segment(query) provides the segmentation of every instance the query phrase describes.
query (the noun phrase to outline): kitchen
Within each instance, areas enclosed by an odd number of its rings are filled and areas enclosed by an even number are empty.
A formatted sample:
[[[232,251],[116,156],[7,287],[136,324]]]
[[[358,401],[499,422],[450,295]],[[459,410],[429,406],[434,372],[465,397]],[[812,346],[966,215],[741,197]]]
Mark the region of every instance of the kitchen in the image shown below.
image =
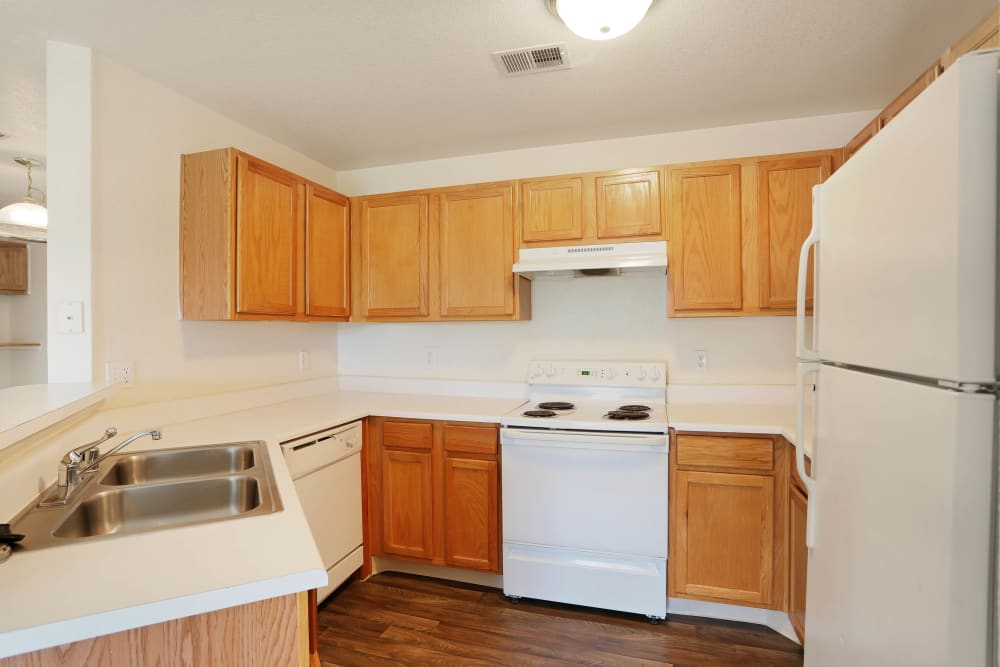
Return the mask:
[[[479,568],[439,569],[446,558],[450,524],[441,519],[450,478],[458,485],[506,475],[506,451],[479,431],[448,430],[477,427],[492,431],[536,391],[542,397],[551,378],[610,368],[619,382],[627,372],[610,362],[637,364],[649,379],[656,364],[666,364],[654,385],[666,398],[668,425],[676,432],[730,433],[729,439],[688,450],[686,464],[674,462],[671,473],[685,479],[731,474],[753,479],[759,503],[771,488],[772,500],[792,498],[793,461],[803,443],[795,418],[797,345],[795,317],[766,315],[752,317],[686,317],[679,290],[691,273],[683,273],[683,229],[669,194],[675,180],[710,172],[704,183],[714,187],[723,168],[743,175],[735,179],[740,197],[714,191],[712,200],[742,203],[743,214],[720,218],[744,229],[742,256],[721,284],[731,303],[711,307],[755,314],[761,312],[756,177],[777,155],[814,161],[801,171],[823,177],[852,165],[843,148],[912,80],[967,34],[975,34],[989,8],[971,2],[963,17],[937,6],[941,43],[926,44],[866,110],[823,115],[767,116],[641,136],[642,125],[600,137],[551,132],[545,140],[489,145],[482,137],[468,139],[448,154],[404,149],[417,127],[385,128],[384,136],[365,136],[365,149],[372,155],[342,155],[343,164],[360,166],[334,170],[308,156],[322,153],[321,136],[284,134],[286,146],[246,126],[269,127],[251,108],[219,100],[223,90],[203,87],[200,97],[179,78],[164,85],[121,64],[133,52],[91,24],[88,38],[94,49],[52,41],[43,50],[47,100],[46,201],[51,219],[48,248],[50,318],[60,304],[81,303],[82,332],[60,334],[52,321],[47,345],[50,383],[75,382],[81,396],[52,412],[18,415],[4,406],[3,512],[11,518],[55,479],[59,458],[69,449],[98,437],[111,424],[125,435],[160,427],[164,437],[156,447],[266,440],[273,455],[279,445],[367,417],[367,465],[407,462],[406,471],[431,469],[407,488],[428,511],[416,511],[407,497],[400,510],[407,516],[397,537],[405,542],[420,534],[416,548],[429,550],[431,565],[376,553],[373,568],[463,579],[497,590],[508,584],[493,562]],[[195,205],[189,219],[181,200],[223,202],[233,199],[208,193],[212,179],[198,183],[205,190],[178,187],[186,172],[182,159],[232,145],[236,150],[217,160],[230,184],[275,164],[296,188],[350,194],[350,263],[347,283],[330,278],[326,295],[349,294],[347,303],[353,322],[332,323],[345,317],[326,310],[326,321],[226,322],[197,320],[240,319],[231,274],[213,270],[231,260],[228,248],[195,241],[199,254],[185,247],[185,219],[201,231],[229,223]],[[639,232],[667,240],[667,280],[659,273],[625,271],[626,276],[535,277],[528,290],[516,289],[512,267],[505,270],[510,291],[480,293],[495,299],[491,312],[462,314],[469,260],[462,247],[448,255],[441,237],[444,215],[468,215],[469,202],[498,202],[499,220],[524,219],[525,192],[547,192],[537,181],[553,181],[584,203],[579,206],[581,230],[595,230],[617,219],[614,207],[625,200],[615,192],[642,192],[660,231]],[[52,616],[48,586],[22,580],[23,617],[4,624],[5,642],[17,634],[55,637],[60,645],[137,627],[127,619],[133,606],[155,600],[189,600],[175,615],[156,608],[137,625],[152,628],[180,616],[211,612],[278,596],[259,580],[295,579],[281,593],[321,588],[323,564],[306,534],[291,477],[281,459],[270,457],[283,510],[215,525],[233,541],[216,553],[222,568],[238,555],[260,549],[256,578],[253,568],[233,566],[229,583],[242,597],[210,594],[194,571],[129,592],[128,599],[108,597],[96,583],[63,617]],[[672,588],[666,621],[659,628],[669,631],[673,618],[717,617],[769,627],[788,637],[797,637],[789,615],[788,508],[775,506],[772,521],[758,521],[756,539],[773,553],[731,560],[772,585],[705,595],[705,587],[719,582],[676,579],[668,571],[667,586],[689,586],[688,593]],[[491,69],[488,88],[503,84],[546,87],[595,65],[599,46],[617,47],[617,58],[628,52],[629,41],[665,29],[683,4],[658,1],[634,31],[614,41],[590,43],[574,37],[540,2],[510,10],[538,31],[516,43],[499,31],[505,42],[483,52],[554,41],[569,42],[570,54],[584,54],[569,70],[505,79]],[[136,564],[151,556],[141,547],[164,550],[156,559],[178,564],[184,558],[177,541],[205,536],[207,527],[186,527],[31,552],[30,544],[1,567],[57,567],[64,552],[74,550],[136,573]],[[296,294],[285,320],[309,319],[296,300],[319,288],[295,284],[309,279],[284,265],[287,281],[275,278],[256,284],[268,297]],[[393,219],[402,233],[380,237],[363,235],[366,224],[377,221],[381,194],[417,190]],[[394,275],[406,274],[403,306],[378,285],[378,248],[409,245],[403,257],[394,256]],[[784,247],[772,276],[784,279],[784,302],[772,310],[793,314],[798,241]],[[50,38],[73,34],[67,23],[87,22],[65,7],[34,19]],[[285,556],[248,534],[257,526],[272,531],[297,552]],[[753,455],[740,472],[726,473],[720,459],[699,463],[698,456]],[[403,420],[404,445],[385,445],[385,424],[378,420]],[[212,318],[190,313],[191,298],[223,308]],[[524,228],[490,219],[524,250]],[[724,235],[713,249],[730,260],[741,245]],[[123,8],[122,23],[149,24],[150,18],[136,8]],[[461,186],[510,183],[474,199]],[[503,505],[508,496],[499,488],[480,498],[489,508]],[[164,72],[156,58],[132,62],[146,72]],[[670,457],[707,441],[671,442]],[[327,197],[330,218],[346,219],[336,197]],[[183,267],[203,262],[202,280],[192,280]],[[54,635],[53,623],[79,622],[68,634]],[[498,524],[489,556],[502,561]],[[4,656],[54,645],[26,642]],[[898,107],[876,126],[891,130]],[[450,458],[461,462],[449,479],[443,471]],[[508,21],[497,8],[478,19]],[[589,385],[572,385],[571,396],[584,398]],[[212,22],[193,29],[209,42]],[[407,227],[404,216],[414,210],[421,223]],[[483,245],[482,271],[495,270]],[[385,535],[370,535],[363,540],[371,550]],[[146,438],[123,453],[155,446]],[[745,447],[732,447],[732,434],[745,436]],[[671,523],[669,547],[674,550],[678,524]],[[290,18],[260,17],[288,28]],[[104,615],[99,631],[84,620]],[[885,3],[886,21],[901,3]],[[185,25],[184,17],[171,15],[157,18]],[[368,517],[381,516],[366,496]],[[301,82],[309,80],[309,71],[289,74]],[[212,109],[229,108],[239,123]],[[621,405],[634,398],[627,382]],[[308,267],[308,258],[292,258],[291,264]],[[130,384],[103,385],[128,375]],[[706,542],[706,557],[721,546]],[[670,554],[668,569],[685,554]],[[810,662],[808,619],[805,661]],[[675,495],[680,484],[674,478],[668,486]],[[811,208],[807,194],[798,211]],[[541,373],[532,373],[532,363],[542,363]],[[303,127],[320,126],[303,116]]]

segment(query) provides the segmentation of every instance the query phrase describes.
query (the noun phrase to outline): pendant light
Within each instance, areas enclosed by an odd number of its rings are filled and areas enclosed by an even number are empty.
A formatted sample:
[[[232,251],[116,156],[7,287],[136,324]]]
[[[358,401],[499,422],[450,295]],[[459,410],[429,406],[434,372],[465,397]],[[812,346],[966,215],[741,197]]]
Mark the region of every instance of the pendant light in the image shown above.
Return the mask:
[[[18,164],[25,167],[27,171],[27,189],[25,197],[20,201],[0,208],[0,236],[12,237],[36,241],[45,241],[47,236],[47,210],[44,204],[44,193],[32,185],[31,168],[42,165],[38,160],[22,157],[15,157],[14,161]],[[42,200],[34,198],[33,192],[42,195]]]
[[[548,0],[549,10],[562,20],[571,31],[581,37],[592,40],[606,40],[616,38],[630,31],[643,19],[652,3],[652,0]]]

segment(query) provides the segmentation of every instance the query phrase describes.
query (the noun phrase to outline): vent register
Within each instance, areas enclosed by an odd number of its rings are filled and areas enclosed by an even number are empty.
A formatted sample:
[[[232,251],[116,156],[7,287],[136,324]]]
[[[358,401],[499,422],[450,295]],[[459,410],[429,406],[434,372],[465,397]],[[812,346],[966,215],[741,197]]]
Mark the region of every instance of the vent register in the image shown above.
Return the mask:
[[[508,76],[514,76],[566,69],[571,68],[565,44],[558,43],[525,48],[494,52],[492,55],[500,70]]]

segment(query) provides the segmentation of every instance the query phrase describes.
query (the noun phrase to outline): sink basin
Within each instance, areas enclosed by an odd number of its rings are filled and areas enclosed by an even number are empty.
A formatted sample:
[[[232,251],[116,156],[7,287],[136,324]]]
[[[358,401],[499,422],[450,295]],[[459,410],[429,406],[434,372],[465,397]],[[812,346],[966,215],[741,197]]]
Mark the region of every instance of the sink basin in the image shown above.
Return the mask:
[[[122,488],[98,492],[80,503],[52,533],[57,538],[75,538],[140,532],[177,526],[221,520],[247,513],[261,505],[260,486],[255,478],[246,476],[228,476],[193,481]]]
[[[127,454],[118,459],[101,479],[100,484],[108,486],[133,485],[175,480],[201,476],[240,473],[253,467],[255,463],[253,447],[247,445],[227,445],[144,452]]]
[[[12,520],[12,531],[26,535],[18,549],[34,550],[73,543],[78,540],[107,539],[165,529],[272,514],[283,509],[265,442],[251,441],[193,447],[125,453],[109,457],[95,473],[85,475],[65,505],[43,506],[40,501],[54,496],[54,486],[47,489]]]

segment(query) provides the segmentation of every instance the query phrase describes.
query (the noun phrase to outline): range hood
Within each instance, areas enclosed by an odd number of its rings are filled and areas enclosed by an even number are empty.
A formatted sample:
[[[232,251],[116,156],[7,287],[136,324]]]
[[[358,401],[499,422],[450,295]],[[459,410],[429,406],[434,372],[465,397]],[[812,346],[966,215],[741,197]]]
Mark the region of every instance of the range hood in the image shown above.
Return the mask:
[[[661,241],[594,245],[520,249],[519,260],[513,267],[513,272],[530,278],[573,275],[619,275],[632,272],[654,272],[664,273],[667,265],[667,242]]]

